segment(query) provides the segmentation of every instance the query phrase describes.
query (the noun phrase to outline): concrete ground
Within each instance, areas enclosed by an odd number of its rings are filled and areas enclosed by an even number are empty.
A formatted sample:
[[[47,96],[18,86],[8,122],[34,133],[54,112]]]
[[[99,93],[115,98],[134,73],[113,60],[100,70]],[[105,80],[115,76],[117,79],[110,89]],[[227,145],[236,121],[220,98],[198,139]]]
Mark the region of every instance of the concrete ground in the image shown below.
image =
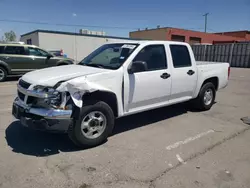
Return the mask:
[[[0,84],[0,187],[7,188],[17,187],[21,188],[68,187],[78,188],[107,187],[121,188],[130,187],[139,188],[150,187],[165,188],[169,187],[182,188],[210,187],[229,188],[250,187],[250,151],[249,147],[250,139],[250,126],[242,122],[240,118],[250,115],[250,69],[231,69],[229,86],[217,94],[216,103],[210,111],[204,112],[192,112],[183,104],[142,113],[117,120],[115,129],[113,134],[106,143],[98,147],[86,150],[78,150],[65,135],[35,132],[22,127],[11,115],[11,106],[16,93],[16,86],[17,80],[11,80]]]

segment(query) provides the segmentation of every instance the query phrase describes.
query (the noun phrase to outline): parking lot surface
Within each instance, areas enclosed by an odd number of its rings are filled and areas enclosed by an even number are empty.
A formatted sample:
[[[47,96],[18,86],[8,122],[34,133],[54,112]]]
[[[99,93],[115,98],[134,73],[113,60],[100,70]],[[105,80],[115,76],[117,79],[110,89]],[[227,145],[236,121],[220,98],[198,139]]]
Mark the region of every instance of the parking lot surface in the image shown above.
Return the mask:
[[[51,187],[72,187],[76,188],[109,187],[119,188],[132,187],[138,188],[151,187],[163,188],[170,187],[182,188],[189,187],[204,187],[208,188],[215,187],[250,187],[250,152],[249,148],[250,138],[250,126],[244,123],[239,119],[250,115],[250,69],[240,69],[232,68],[228,87],[217,93],[216,102],[210,111],[202,112],[194,112],[185,104],[162,108],[118,119],[113,135],[103,145],[90,149],[80,150],[73,145],[66,135],[45,133],[32,131],[21,126],[19,121],[15,120],[11,114],[11,107],[13,100],[16,96],[16,78],[0,84],[0,187],[38,188]]]

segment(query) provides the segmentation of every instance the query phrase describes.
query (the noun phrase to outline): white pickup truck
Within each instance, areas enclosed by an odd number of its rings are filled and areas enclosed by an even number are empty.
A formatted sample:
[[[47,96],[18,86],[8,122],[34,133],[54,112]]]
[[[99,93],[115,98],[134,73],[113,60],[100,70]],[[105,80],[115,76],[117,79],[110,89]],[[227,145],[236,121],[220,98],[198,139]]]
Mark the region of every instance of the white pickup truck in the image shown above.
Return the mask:
[[[27,73],[18,81],[18,97],[14,100],[12,113],[24,126],[39,130],[54,131],[62,131],[67,132],[69,136],[75,144],[85,147],[95,146],[100,144],[107,139],[113,128],[115,119],[120,117],[129,115],[152,109],[192,100],[197,108],[201,110],[209,110],[214,102],[217,90],[227,86],[230,71],[230,67],[228,63],[196,62],[191,47],[185,43],[165,41],[133,41],[125,43],[114,43],[106,44],[97,49],[84,59],[77,65],[70,65],[43,69]]]

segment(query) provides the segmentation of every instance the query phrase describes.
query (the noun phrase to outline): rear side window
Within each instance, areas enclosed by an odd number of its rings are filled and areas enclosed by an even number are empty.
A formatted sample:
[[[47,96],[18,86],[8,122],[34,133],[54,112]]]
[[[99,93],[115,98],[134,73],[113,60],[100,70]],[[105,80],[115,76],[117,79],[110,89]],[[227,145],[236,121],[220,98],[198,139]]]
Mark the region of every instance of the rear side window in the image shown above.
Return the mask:
[[[4,54],[5,52],[5,54],[20,55],[25,55],[25,51],[24,47],[18,46],[6,46]]]
[[[186,46],[182,45],[170,45],[171,55],[172,55],[173,63],[174,68],[189,67],[191,66],[191,60],[189,52]]]
[[[0,46],[0,54],[3,54],[4,52],[4,47],[6,46]]]
[[[147,63],[148,71],[155,70],[165,69],[167,68],[167,64],[166,59],[165,49],[164,45],[151,45],[144,47],[137,55],[133,61],[143,61]]]

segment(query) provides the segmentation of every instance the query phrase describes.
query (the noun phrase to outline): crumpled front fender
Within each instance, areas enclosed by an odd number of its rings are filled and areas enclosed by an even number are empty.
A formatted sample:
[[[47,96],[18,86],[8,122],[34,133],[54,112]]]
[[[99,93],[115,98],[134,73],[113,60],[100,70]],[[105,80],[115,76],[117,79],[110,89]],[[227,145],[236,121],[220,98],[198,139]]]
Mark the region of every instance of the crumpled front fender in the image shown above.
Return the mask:
[[[72,99],[74,103],[77,107],[81,108],[83,104],[82,96],[86,93],[91,93],[99,90],[100,91],[107,91],[112,92],[111,90],[95,83],[91,82],[87,80],[86,76],[84,77],[76,78],[65,82],[60,85],[57,89],[58,91],[63,92],[69,92]]]

